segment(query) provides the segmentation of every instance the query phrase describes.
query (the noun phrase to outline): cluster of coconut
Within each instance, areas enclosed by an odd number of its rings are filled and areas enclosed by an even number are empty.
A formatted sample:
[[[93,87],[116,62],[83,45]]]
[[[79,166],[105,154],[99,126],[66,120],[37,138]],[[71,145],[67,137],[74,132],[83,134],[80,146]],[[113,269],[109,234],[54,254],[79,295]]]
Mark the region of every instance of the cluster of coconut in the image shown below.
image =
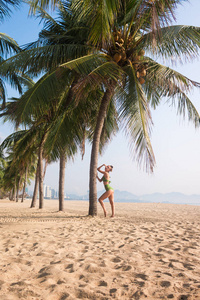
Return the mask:
[[[125,60],[126,58],[126,51],[124,45],[124,39],[122,37],[122,33],[121,29],[119,30],[114,31],[113,36],[114,34],[115,46],[114,53],[115,51],[115,53],[113,57],[114,61],[118,63],[121,60]]]
[[[145,79],[144,78],[146,75],[147,71],[148,63],[142,61],[143,59],[143,57],[145,53],[145,52],[143,49],[139,51],[138,54],[133,57],[133,64],[134,68],[136,71],[136,75],[138,79],[141,84],[145,83]]]
[[[142,85],[145,81],[144,77],[146,76],[146,72],[148,64],[143,62],[143,58],[145,54],[145,52],[142,48],[138,53],[133,54],[130,50],[132,47],[132,39],[133,38],[129,37],[126,44],[126,48],[125,48],[122,30],[121,29],[117,30],[115,29],[113,34],[114,38],[115,44],[112,49],[113,57],[114,61],[117,63],[123,61],[131,59],[132,62],[135,70],[136,70],[136,74],[138,79]]]

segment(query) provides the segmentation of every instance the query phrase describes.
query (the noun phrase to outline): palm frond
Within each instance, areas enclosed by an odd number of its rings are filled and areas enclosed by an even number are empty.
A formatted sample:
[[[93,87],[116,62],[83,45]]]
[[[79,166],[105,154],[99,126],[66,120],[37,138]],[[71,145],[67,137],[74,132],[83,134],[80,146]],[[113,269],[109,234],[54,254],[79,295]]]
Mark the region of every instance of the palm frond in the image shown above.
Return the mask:
[[[67,69],[63,69],[61,70],[55,70],[54,72],[45,74],[36,84],[25,93],[22,96],[18,101],[15,112],[18,122],[27,122],[27,116],[34,116],[41,117],[48,109],[53,100],[61,94],[66,85],[70,85],[70,71]]]
[[[7,55],[14,54],[12,53],[17,53],[21,50],[19,46],[15,40],[4,33],[0,33],[0,55],[6,56]]]
[[[16,113],[19,122],[23,122],[26,118],[27,115],[31,115],[40,116],[47,110],[49,103],[51,103],[54,98],[57,100],[66,88],[66,86],[70,86],[71,82],[74,72],[85,74],[87,75],[89,73],[105,59],[105,55],[99,55],[93,54],[69,62],[61,65],[57,69],[50,73],[45,74],[37,83],[22,96],[18,104]]]
[[[157,45],[154,51],[159,55],[166,59],[170,58],[176,59],[177,57],[179,61],[183,60],[190,60],[193,58],[198,56],[200,45],[200,27],[181,25],[174,25],[176,26],[171,26],[160,29],[160,33],[157,39]],[[147,50],[152,51],[151,32],[141,37],[140,46]]]
[[[4,140],[1,144],[0,147],[0,151],[4,151],[3,150],[10,147],[14,144],[20,139],[23,137],[26,132],[26,130],[22,130],[15,132],[10,135],[5,139]]]
[[[114,61],[110,60],[111,61],[106,61],[101,63],[100,65],[96,67],[87,74],[81,78],[80,79],[76,85],[75,84],[74,90],[76,94],[76,100],[79,101],[84,96],[85,100],[87,98],[88,94],[95,90],[103,84],[104,86],[108,85],[110,80],[114,80],[116,83],[121,80],[121,79],[123,75],[123,69],[118,66]]]
[[[5,18],[10,16],[11,11],[10,6],[14,6],[16,9],[19,5],[20,1],[18,0],[1,0],[0,13],[0,19],[2,22]]]
[[[57,0],[35,0],[33,1],[28,1],[29,6],[30,4],[29,14],[31,14],[35,15],[36,12],[38,8],[39,7],[43,9],[49,9],[47,8],[55,9],[56,6],[58,2]],[[67,1],[65,2],[69,2],[71,1]]]
[[[181,91],[177,91],[176,95],[172,97],[171,97],[166,101],[172,103],[176,108],[177,106],[177,113],[184,117],[185,118],[187,112],[187,114],[188,120],[193,122],[196,128],[200,126],[200,115],[196,108],[192,102],[189,98],[185,93]]]
[[[166,94],[170,95],[170,93],[173,94],[176,92],[177,87],[184,91],[189,92],[194,87],[200,87],[200,83],[196,82],[197,81],[192,80],[178,72],[170,68],[160,64],[159,63],[152,60],[153,59],[148,59],[148,65],[147,74],[146,78],[153,83],[154,82],[157,86],[160,85],[164,91],[164,87],[165,88]]]
[[[0,78],[0,101],[2,101],[2,106],[3,110],[5,107],[6,97],[5,92],[6,94],[6,88],[4,83]]]
[[[150,140],[150,135],[152,123],[151,115],[145,95],[143,90],[135,75],[135,70],[131,64],[126,70],[128,76],[126,80],[125,87],[125,93],[123,90],[119,93],[119,97],[124,99],[120,101],[119,108],[120,118],[123,124],[126,131],[127,135],[130,135],[130,143],[134,153],[137,161],[139,165],[144,164],[148,172],[151,171],[152,173],[155,163],[155,159],[152,147]]]
[[[79,21],[83,21],[85,24],[85,20],[87,20],[87,26],[89,26],[90,30],[89,41],[94,45],[102,46],[106,44],[108,39],[109,39],[114,22],[116,13],[120,6],[121,1],[115,0],[102,0],[95,2],[95,6],[93,0],[87,0],[85,1],[73,1],[72,8],[76,16]]]
[[[30,76],[38,76],[42,73],[46,72],[55,68],[59,66],[59,65],[77,57],[84,55],[89,51],[89,47],[84,45],[72,45],[74,44],[67,45],[61,44],[63,45],[49,45],[27,50],[11,57],[1,63],[1,73],[10,77],[13,72],[18,72],[20,71]]]
[[[196,125],[194,126],[199,126],[199,114],[197,110],[189,98],[186,94],[186,92],[190,92],[193,87],[197,87],[200,88],[200,83],[194,81],[189,79],[185,76],[174,70],[168,67],[162,65],[149,59],[149,65],[148,72],[146,78],[146,82],[143,88],[144,88],[145,92],[147,95],[148,100],[154,108],[162,101],[162,98],[166,98],[171,99],[173,103],[177,103],[178,107],[178,113],[185,116],[187,110],[189,122],[190,120]]]

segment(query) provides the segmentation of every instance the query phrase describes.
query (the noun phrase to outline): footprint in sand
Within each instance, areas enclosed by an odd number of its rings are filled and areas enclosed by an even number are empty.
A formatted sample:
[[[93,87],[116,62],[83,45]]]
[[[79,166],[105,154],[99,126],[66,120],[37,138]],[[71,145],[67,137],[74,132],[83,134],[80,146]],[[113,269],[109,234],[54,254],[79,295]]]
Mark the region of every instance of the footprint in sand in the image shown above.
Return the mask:
[[[133,268],[129,265],[125,265],[122,267],[122,271],[128,271]]]
[[[105,281],[100,281],[98,285],[100,286],[104,286],[104,287],[108,286],[107,282]]]
[[[168,287],[172,284],[168,281],[161,281],[160,283],[161,287]]]
[[[77,269],[77,265],[76,267],[74,263],[70,263],[70,265],[69,263],[65,269],[68,270],[69,273],[72,273],[76,271]]]
[[[183,263],[184,268],[185,268],[189,270],[194,270],[194,266],[191,264],[187,263]]]
[[[179,300],[188,300],[190,298],[186,295],[180,295],[178,299]]]
[[[116,257],[112,259],[112,262],[116,263],[121,262],[121,258],[117,257]]]
[[[148,276],[147,275],[138,273],[139,274],[134,275],[137,277],[135,278],[139,278],[142,279],[146,281],[148,278]]]
[[[70,294],[69,294],[65,292],[60,298],[59,300],[67,300],[65,299],[69,298]]]

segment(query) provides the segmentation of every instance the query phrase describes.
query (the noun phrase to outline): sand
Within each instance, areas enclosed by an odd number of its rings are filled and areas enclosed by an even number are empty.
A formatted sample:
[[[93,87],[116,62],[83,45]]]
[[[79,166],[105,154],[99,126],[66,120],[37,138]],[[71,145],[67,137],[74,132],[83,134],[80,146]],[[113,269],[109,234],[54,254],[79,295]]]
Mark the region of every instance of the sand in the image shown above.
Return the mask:
[[[161,204],[142,204],[134,203],[128,204],[116,203],[116,218],[104,218],[100,206],[98,218],[87,217],[88,207],[88,201],[65,201],[65,212],[58,212],[58,201],[52,200],[45,200],[45,210],[29,209],[30,201],[25,199],[25,203],[14,203],[7,200],[0,200],[0,228],[1,232],[0,247],[0,300],[33,299],[41,300],[108,299],[177,299],[181,300],[190,299],[200,299],[200,206]],[[110,212],[109,203],[105,205]]]

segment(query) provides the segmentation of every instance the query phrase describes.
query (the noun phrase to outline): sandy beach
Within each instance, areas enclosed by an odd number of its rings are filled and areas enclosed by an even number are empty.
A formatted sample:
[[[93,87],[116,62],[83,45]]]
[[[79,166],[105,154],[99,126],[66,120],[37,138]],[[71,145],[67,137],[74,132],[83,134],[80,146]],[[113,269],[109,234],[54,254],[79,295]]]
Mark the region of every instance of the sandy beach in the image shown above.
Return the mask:
[[[65,201],[65,212],[58,212],[58,201],[52,200],[46,200],[44,210],[30,209],[30,199],[22,203],[15,203],[8,200],[0,200],[0,228],[1,232],[0,247],[1,260],[0,265],[0,300],[29,299],[39,300],[110,299],[176,299],[181,300],[200,299],[200,206],[161,204],[116,203],[116,218],[104,218],[100,206],[98,218],[88,217],[88,201]],[[109,203],[105,205],[110,212]]]

